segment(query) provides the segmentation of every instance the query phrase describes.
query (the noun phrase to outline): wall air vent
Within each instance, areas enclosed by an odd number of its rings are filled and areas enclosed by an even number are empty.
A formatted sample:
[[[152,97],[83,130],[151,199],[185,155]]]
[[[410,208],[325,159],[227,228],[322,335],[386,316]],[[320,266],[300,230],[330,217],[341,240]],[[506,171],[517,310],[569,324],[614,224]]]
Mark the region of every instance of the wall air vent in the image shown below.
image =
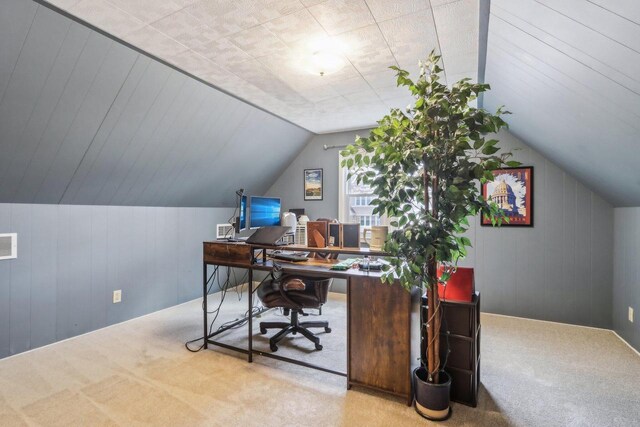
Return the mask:
[[[13,259],[17,258],[17,233],[9,233],[5,234],[0,234],[0,260]]]

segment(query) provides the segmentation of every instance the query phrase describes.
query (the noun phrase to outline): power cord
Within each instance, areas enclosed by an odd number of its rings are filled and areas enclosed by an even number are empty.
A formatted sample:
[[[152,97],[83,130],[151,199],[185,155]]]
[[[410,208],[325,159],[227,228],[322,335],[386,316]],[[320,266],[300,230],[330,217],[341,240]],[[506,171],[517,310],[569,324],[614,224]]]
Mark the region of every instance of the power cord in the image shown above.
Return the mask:
[[[219,266],[216,266],[213,272],[207,281],[208,286],[206,298],[209,295],[214,283],[218,283],[218,288],[222,294],[220,301],[216,309],[210,312],[208,310],[206,314],[213,314],[214,316],[209,325],[207,338],[213,333],[213,327],[219,315],[227,293],[232,282],[231,277],[233,276],[233,282],[236,283],[236,292],[240,301],[244,293],[243,286],[248,276],[248,272],[245,273],[239,285],[237,279],[234,268],[227,267],[227,271],[226,280],[222,284],[219,272]],[[205,337],[203,336],[186,342],[184,347],[191,352],[199,352],[205,347]],[[249,309],[242,316],[244,319],[236,325],[229,327],[240,319],[236,319],[226,322],[218,327],[217,332],[227,329],[236,329],[248,323]],[[261,305],[254,305],[251,310],[251,317],[258,314],[265,308]],[[196,349],[191,348],[189,345],[201,340],[204,342]],[[268,275],[254,288],[253,293],[271,276]],[[204,299],[201,306],[204,312]],[[240,292],[237,291],[240,286]]]

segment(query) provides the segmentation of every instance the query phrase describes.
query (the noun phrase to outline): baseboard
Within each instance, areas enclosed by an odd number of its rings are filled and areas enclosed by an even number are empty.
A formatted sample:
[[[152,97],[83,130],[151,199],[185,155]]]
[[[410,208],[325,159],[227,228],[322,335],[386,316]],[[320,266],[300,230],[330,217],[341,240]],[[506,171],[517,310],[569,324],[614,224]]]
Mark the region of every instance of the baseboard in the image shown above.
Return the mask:
[[[640,352],[632,346],[625,340],[614,330],[606,328],[593,327],[589,326],[558,322],[545,320],[527,318],[515,316],[492,313],[483,312],[480,314],[485,315],[510,318],[519,319],[538,322],[555,324],[596,330],[606,331],[612,333],[631,349],[636,355],[640,356]]]
[[[575,324],[552,321],[537,319],[514,316],[494,313],[482,312],[480,314],[487,315],[503,317],[518,319],[528,320],[538,322],[548,323],[569,326],[573,326],[583,328],[598,330],[608,331],[612,331],[611,329]]]
[[[0,362],[27,354],[31,352],[39,350],[55,345],[68,341],[70,341],[86,335],[107,329],[117,326],[152,315],[162,311],[167,310],[187,304],[191,303],[194,300],[190,300],[185,302],[174,305],[164,308],[139,316],[93,330],[77,335],[61,340],[57,341],[41,346],[30,349],[22,352],[7,356],[3,358],[0,358]],[[196,299],[202,299],[202,296]]]
[[[629,343],[623,338],[614,330],[612,330],[613,334],[615,335],[624,343],[634,352],[636,353],[636,355],[640,357],[640,352],[636,349]]]

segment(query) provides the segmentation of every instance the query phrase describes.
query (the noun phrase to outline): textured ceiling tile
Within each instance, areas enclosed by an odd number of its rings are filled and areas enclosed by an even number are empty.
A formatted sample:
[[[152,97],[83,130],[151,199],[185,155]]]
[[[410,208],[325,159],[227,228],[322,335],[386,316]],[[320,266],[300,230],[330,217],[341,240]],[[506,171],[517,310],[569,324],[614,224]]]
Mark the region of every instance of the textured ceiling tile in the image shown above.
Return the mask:
[[[190,73],[200,77],[211,74],[220,73],[220,67],[213,63],[213,62],[191,50],[187,50],[174,56],[167,56],[167,60],[175,65],[178,65],[183,69]]]
[[[225,25],[236,28],[235,32],[241,29],[260,24],[251,16],[254,11],[257,3],[250,0],[227,1],[221,0],[199,0],[184,10],[212,26]]]
[[[234,71],[236,75],[246,80],[266,93],[271,95],[282,102],[305,102],[305,100],[285,83],[274,75],[269,69],[264,66],[257,60],[252,60],[239,64]]]
[[[312,103],[316,103],[324,100],[340,96],[340,94],[330,87],[326,86],[315,85],[305,88],[296,88],[296,91],[307,100]]]
[[[337,109],[346,108],[351,104],[342,96],[338,96],[333,98],[328,99],[315,103],[315,111],[323,113],[331,112]]]
[[[395,71],[390,69],[386,69],[386,70],[374,73],[364,74],[363,77],[367,81],[369,85],[375,89],[392,87],[396,87],[396,80]]]
[[[323,3],[311,7],[308,9],[328,33],[332,35],[370,25],[376,23],[368,8],[364,0],[329,0]]]
[[[352,62],[357,69],[361,74],[365,74],[379,72],[383,71],[390,66],[397,65],[395,59],[389,50],[384,48],[376,52],[371,53],[367,55],[352,58]]]
[[[447,66],[448,56],[456,57],[460,55],[467,55],[476,63],[473,68],[477,68],[477,58],[479,34],[479,15],[477,0],[460,0],[456,2],[432,8],[438,32],[438,36],[443,59],[445,64],[445,72],[448,74],[455,74],[468,71],[470,69],[466,66],[462,69],[456,69],[455,67],[458,61],[452,59],[452,67]]]
[[[199,49],[204,45],[221,37],[225,28],[218,28],[214,29],[206,25],[200,20],[183,10],[181,10],[151,24],[150,25],[154,28],[175,39],[179,42],[192,49]]]
[[[372,25],[342,34],[334,37],[344,46],[345,54],[361,74],[367,74],[381,71],[390,66],[397,64],[380,30],[377,25]]]
[[[202,79],[219,87],[221,87],[226,84],[227,80],[233,75],[221,67],[215,66],[214,68],[210,68],[206,73],[199,75]]]
[[[164,59],[165,58],[171,56],[175,56],[189,49],[184,45],[157,30],[152,27],[147,26],[140,29],[129,34],[124,37],[125,40],[135,46],[151,54]]]
[[[477,42],[469,39],[478,36],[477,0],[435,0],[431,2],[439,13],[435,20],[428,0],[169,0],[163,1],[135,0],[51,0],[59,4],[78,8],[80,17],[206,81],[247,101],[299,124],[320,123],[319,128],[309,128],[314,131],[328,130],[335,119],[336,128],[350,128],[348,120],[360,125],[368,116],[369,124],[374,123],[388,99],[397,98],[394,72],[387,67],[398,64],[414,75],[418,70],[417,62],[438,44],[435,29],[453,39],[442,52],[447,73],[451,75],[467,75],[477,68]],[[332,50],[344,59],[344,66],[338,71],[320,76],[313,64],[313,53],[323,49]],[[151,20],[149,26],[140,25]],[[134,31],[128,36],[122,32]]]
[[[463,52],[459,54],[448,54],[443,60],[444,66],[447,71],[447,81],[452,84],[451,76],[462,73],[471,72],[474,70],[477,72],[477,59]]]
[[[371,87],[364,78],[360,76],[356,76],[348,79],[336,81],[330,83],[331,87],[338,93],[342,95],[359,92],[365,91]]]
[[[229,69],[233,69],[238,64],[251,59],[251,56],[245,52],[226,38],[222,38],[200,46],[193,50],[223,67]]]
[[[234,1],[222,0],[201,0],[186,9],[195,16],[202,18],[209,25],[214,26],[231,24],[245,29],[287,15],[303,8],[299,0],[238,0]]]
[[[306,7],[310,7],[324,2],[328,0],[301,0],[301,3]]]
[[[418,59],[425,59],[431,50],[439,51],[437,34],[433,16],[430,9],[426,9],[419,12],[386,21],[379,24],[381,31],[398,61],[401,62],[408,60],[416,63]]]
[[[448,4],[457,2],[462,0],[430,0],[431,5],[434,7],[435,7]]]
[[[314,81],[319,81],[316,77],[312,75],[297,64],[295,56],[289,51],[284,51],[276,54],[266,55],[256,59],[260,62],[260,63],[276,76],[287,81],[298,81],[306,84],[307,86]]]
[[[410,95],[405,94],[394,98],[385,99],[385,105],[389,108],[399,108],[405,110],[409,106],[415,103],[415,99]]]
[[[235,34],[229,38],[231,42],[248,54],[256,58],[267,55],[281,54],[288,51],[288,47],[276,36],[263,26],[258,26],[240,32]]]
[[[347,99],[350,103],[357,104],[364,104],[374,102],[379,102],[380,98],[377,93],[373,91],[373,89],[369,88],[362,91],[357,92],[343,95],[345,99]]]
[[[106,2],[101,0],[83,0],[70,8],[69,11],[78,17],[100,28],[105,31],[120,37],[144,27],[145,23],[137,18]]]
[[[141,20],[146,23],[149,23],[158,20],[177,11],[183,7],[175,2],[166,0],[161,1],[153,0],[106,0],[110,3],[122,10]]]
[[[288,44],[292,44],[297,42],[312,41],[318,38],[327,36],[325,31],[307,9],[302,9],[300,11],[275,19],[264,24],[267,29],[278,37],[284,42]]]
[[[464,73],[454,74],[447,75],[447,80],[450,86],[451,85],[459,81],[464,78],[469,78],[473,80],[474,82],[477,78],[477,70],[468,70],[470,71]]]
[[[382,47],[386,48],[387,44],[377,25],[373,24],[368,26],[359,28],[355,30],[349,31],[333,37],[342,48],[343,52],[348,56],[362,56],[378,51]]]
[[[429,8],[429,0],[396,0],[392,1],[386,0],[365,0],[377,22],[381,22],[401,16],[410,14]]]
[[[387,86],[389,87],[376,89],[378,96],[383,100],[398,99],[396,98],[410,96],[409,90],[405,86],[400,87],[396,86]]]
[[[69,9],[79,3],[82,0],[49,0],[48,2],[62,9],[68,10]]]

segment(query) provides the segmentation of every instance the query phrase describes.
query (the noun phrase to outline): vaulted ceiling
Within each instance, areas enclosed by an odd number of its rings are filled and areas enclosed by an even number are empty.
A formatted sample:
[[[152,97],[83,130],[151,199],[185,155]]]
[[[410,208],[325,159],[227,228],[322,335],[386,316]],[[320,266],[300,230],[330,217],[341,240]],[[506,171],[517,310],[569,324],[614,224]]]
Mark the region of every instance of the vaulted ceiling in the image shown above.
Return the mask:
[[[504,104],[514,114],[508,118],[511,130],[528,143],[597,191],[616,206],[640,206],[640,0],[492,0],[491,5],[485,79],[493,88],[484,98],[484,107],[492,109]]]
[[[490,110],[504,104],[513,114],[508,118],[512,132],[618,206],[640,206],[640,120],[640,2],[633,0],[492,0],[488,20],[483,18],[485,0],[75,0],[3,0],[0,11],[0,202],[209,206],[231,205],[234,189],[243,187],[260,194],[313,133],[368,127],[391,107],[407,105],[408,98],[396,88],[390,64],[416,71],[416,62],[434,48],[443,54],[446,81],[450,83],[462,77],[482,78],[493,86],[482,102]],[[309,56],[308,42],[319,38],[337,43],[346,66],[332,75],[311,74],[292,60]]]
[[[314,132],[320,133],[371,126],[392,107],[405,107],[409,101],[404,90],[396,88],[393,72],[387,67],[397,65],[416,72],[418,60],[423,59],[433,49],[443,54],[445,79],[452,82],[464,77],[478,78],[478,0],[165,0],[46,0],[71,14],[234,95]],[[312,74],[305,64],[319,44],[335,47],[346,66],[332,74]]]
[[[215,89],[35,2],[24,0],[3,0],[0,4],[0,202],[105,205],[172,206],[234,206],[235,190],[242,187],[252,194],[262,194],[311,136],[310,132]]]

